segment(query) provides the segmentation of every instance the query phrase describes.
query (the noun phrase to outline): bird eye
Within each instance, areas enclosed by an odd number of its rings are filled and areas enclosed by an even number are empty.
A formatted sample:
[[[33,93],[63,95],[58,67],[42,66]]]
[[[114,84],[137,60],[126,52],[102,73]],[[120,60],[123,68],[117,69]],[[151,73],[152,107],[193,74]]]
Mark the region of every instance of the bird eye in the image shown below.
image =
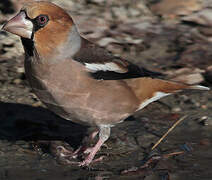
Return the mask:
[[[41,15],[37,17],[37,21],[40,26],[43,26],[47,24],[45,23],[47,23],[49,19],[48,20],[48,16],[44,15]]]

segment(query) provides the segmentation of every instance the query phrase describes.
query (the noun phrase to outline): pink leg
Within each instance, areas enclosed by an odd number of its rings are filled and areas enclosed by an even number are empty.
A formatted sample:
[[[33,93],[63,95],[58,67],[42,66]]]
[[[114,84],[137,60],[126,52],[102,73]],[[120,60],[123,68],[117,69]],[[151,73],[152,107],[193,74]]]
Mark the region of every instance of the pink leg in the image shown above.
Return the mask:
[[[80,163],[79,162],[79,166],[88,166],[93,160],[96,154],[99,150],[100,148],[109,137],[110,135],[110,127],[108,126],[104,126],[106,125],[98,127],[100,128],[99,139],[95,146],[93,148],[92,147],[90,152],[89,154],[85,159],[85,160]]]
[[[93,140],[99,132],[99,130],[97,130],[93,132],[92,133],[89,137],[89,140]]]
[[[99,141],[97,143],[92,149],[90,153],[86,158],[86,159],[79,164],[79,166],[85,166],[89,165],[92,161],[95,155],[98,151],[104,142],[104,140],[103,142],[100,138]]]

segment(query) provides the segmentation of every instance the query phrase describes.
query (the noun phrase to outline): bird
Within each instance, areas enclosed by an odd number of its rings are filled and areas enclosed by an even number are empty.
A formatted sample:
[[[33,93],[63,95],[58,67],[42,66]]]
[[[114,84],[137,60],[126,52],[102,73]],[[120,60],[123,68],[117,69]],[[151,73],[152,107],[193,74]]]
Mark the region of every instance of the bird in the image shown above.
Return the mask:
[[[78,162],[78,166],[88,166],[95,161],[95,156],[105,142],[109,138],[112,127],[122,122],[128,117],[147,106],[149,104],[161,98],[186,89],[209,90],[209,88],[201,85],[191,85],[158,78],[160,73],[148,70],[142,67],[139,67],[128,60],[115,56],[104,48],[99,46],[84,38],[79,32],[72,18],[64,9],[53,3],[45,1],[35,1],[24,4],[19,13],[3,25],[3,30],[14,34],[20,36],[25,53],[25,59],[24,64],[26,76],[33,91],[36,95],[47,107],[50,110],[64,119],[77,123],[96,127],[98,130],[93,133],[91,137],[98,135],[98,140],[96,144],[87,150],[88,155],[83,160]]]

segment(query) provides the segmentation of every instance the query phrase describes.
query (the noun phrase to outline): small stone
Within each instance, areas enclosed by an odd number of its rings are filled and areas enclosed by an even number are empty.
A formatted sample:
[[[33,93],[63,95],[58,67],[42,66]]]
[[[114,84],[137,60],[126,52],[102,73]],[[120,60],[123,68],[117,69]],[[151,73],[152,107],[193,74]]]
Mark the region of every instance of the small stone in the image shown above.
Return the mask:
[[[140,15],[140,11],[137,10],[133,8],[130,8],[129,11],[130,16],[136,16]]]
[[[127,19],[127,12],[125,8],[123,7],[112,7],[112,12],[115,18],[117,18],[124,21]]]
[[[201,25],[206,26],[210,26],[211,28],[212,24],[212,10],[210,9],[203,9],[203,10],[198,12],[194,14],[192,14],[189,16],[182,18],[184,21],[191,22]]]
[[[204,126],[212,126],[212,118],[207,116],[204,116],[200,118],[199,123],[200,124]]]
[[[37,107],[41,106],[43,104],[39,101],[34,103],[33,102],[32,106]]]
[[[201,106],[199,102],[196,102],[194,103],[196,107],[200,107]]]
[[[102,39],[98,41],[98,44],[101,46],[106,46],[111,43],[114,42],[112,43],[117,42],[114,38],[110,38],[108,37],[106,38],[102,38]]]
[[[15,69],[17,70],[16,71],[19,73],[24,73],[25,71],[23,67],[19,67]]]
[[[17,85],[21,83],[21,79],[17,79],[13,80],[13,83]]]
[[[140,39],[132,39],[132,38],[128,36],[126,38],[125,36],[125,40],[129,43],[134,44],[139,44],[144,40]]]
[[[201,105],[202,110],[203,109],[207,109],[207,105]]]
[[[151,28],[152,24],[150,22],[146,21],[142,22],[138,22],[132,26],[140,30],[144,30],[142,31],[147,30],[150,28]]]
[[[209,146],[211,143],[212,142],[208,139],[203,139],[201,140],[200,141],[200,145]]]
[[[176,16],[188,15],[195,11],[197,11],[201,9],[202,8],[202,4],[196,0],[161,0],[162,1],[158,1],[158,3],[154,3],[151,7],[151,9],[154,13],[162,16],[168,18],[176,18]]]
[[[179,107],[175,107],[173,108],[172,109],[173,112],[179,112],[183,110]]]

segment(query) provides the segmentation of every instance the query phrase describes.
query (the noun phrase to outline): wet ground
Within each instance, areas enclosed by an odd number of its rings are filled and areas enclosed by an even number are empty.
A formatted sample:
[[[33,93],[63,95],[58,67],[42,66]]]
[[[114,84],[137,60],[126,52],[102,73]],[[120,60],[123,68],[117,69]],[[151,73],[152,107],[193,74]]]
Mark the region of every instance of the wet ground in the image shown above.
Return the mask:
[[[18,37],[0,31],[0,169],[0,179],[4,180],[25,179],[37,180],[58,179],[94,179],[98,180],[105,179],[113,179],[178,180],[212,180],[212,174],[211,168],[212,162],[212,91],[203,92],[195,91],[189,91],[167,97],[160,101],[152,104],[112,129],[112,135],[96,156],[105,156],[103,161],[92,165],[88,168],[83,168],[72,165],[64,165],[55,158],[55,145],[67,143],[74,149],[80,145],[83,139],[92,129],[69,122],[49,112],[32,93],[25,78],[23,67],[23,51]],[[117,1],[83,1],[79,2],[71,1],[59,1],[53,1],[64,7],[72,14],[82,33],[88,38],[116,54],[130,59],[135,63],[166,74],[165,78],[179,80],[190,83],[199,83],[206,86],[212,87],[212,77],[211,28],[210,21],[199,21],[200,17],[193,17],[197,11],[204,14],[206,20],[210,18],[210,13],[204,13],[210,2],[205,0],[201,3],[193,0],[187,1],[191,4],[179,5],[184,10],[178,11],[170,11],[162,8],[166,0],[161,1],[157,4],[152,1],[137,1],[133,2],[125,0],[121,4]],[[10,5],[9,11],[4,11],[7,6],[0,2],[1,16],[0,22],[2,23],[18,9],[21,4],[14,0]],[[185,115],[187,116],[159,145],[155,150],[151,151],[152,145],[178,120]],[[169,5],[170,9],[176,2],[172,0]]]

